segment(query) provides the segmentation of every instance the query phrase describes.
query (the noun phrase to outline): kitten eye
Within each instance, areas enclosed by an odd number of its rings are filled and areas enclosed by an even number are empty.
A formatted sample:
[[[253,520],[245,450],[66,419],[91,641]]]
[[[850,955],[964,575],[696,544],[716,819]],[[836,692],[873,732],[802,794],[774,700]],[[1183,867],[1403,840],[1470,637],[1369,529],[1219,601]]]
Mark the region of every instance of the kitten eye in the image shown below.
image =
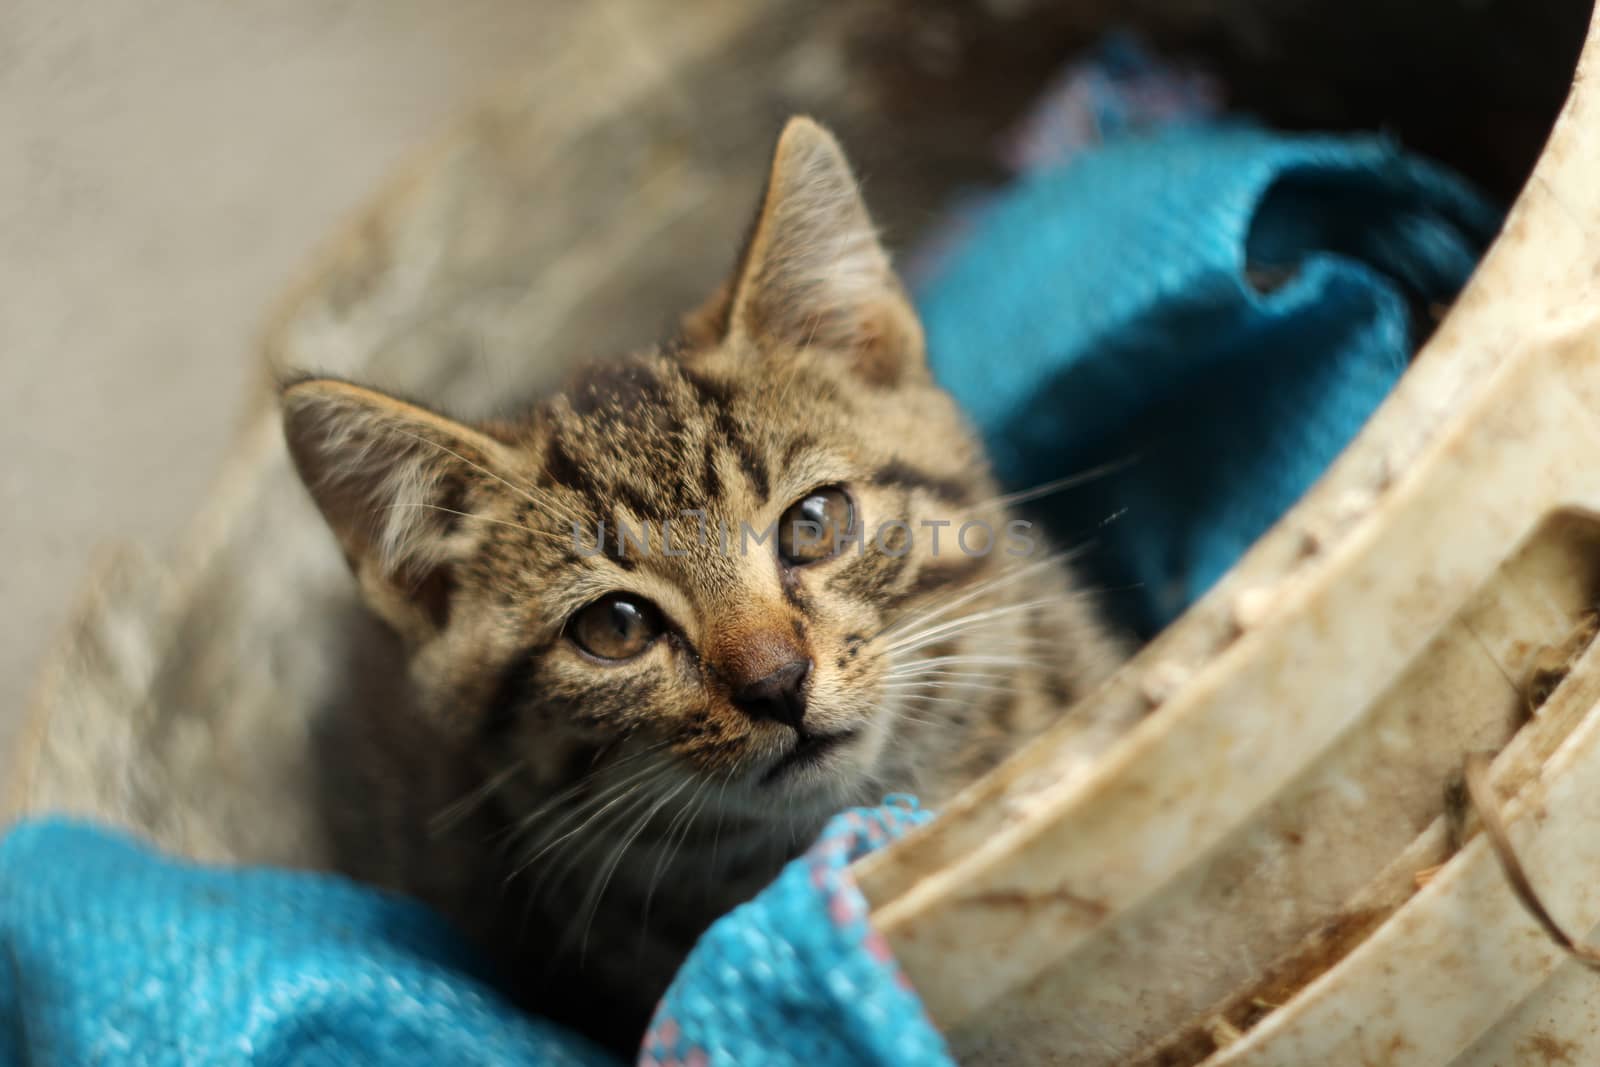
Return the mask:
[[[780,518],[777,543],[780,557],[787,565],[801,566],[817,562],[834,556],[854,527],[854,506],[845,489],[835,486],[816,489],[789,507]]]
[[[621,594],[610,594],[582,608],[571,617],[567,630],[568,636],[579,648],[595,657],[608,660],[626,660],[640,654],[661,634],[662,628],[659,612],[649,601]]]

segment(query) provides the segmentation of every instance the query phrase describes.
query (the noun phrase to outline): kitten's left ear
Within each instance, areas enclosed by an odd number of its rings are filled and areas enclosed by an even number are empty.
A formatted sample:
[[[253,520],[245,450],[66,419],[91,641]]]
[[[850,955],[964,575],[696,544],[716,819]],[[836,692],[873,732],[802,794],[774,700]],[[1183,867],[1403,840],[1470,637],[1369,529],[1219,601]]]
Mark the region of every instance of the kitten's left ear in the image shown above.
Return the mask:
[[[455,588],[455,567],[475,553],[485,525],[476,519],[475,508],[509,482],[493,470],[510,468],[501,445],[478,430],[372,390],[331,379],[308,379],[287,385],[282,392],[285,437],[293,464],[338,539],[370,606],[402,635],[419,645],[445,629]]]
[[[687,322],[692,339],[719,333],[728,339],[746,339],[759,346],[825,347],[846,353],[864,377],[877,384],[893,384],[904,372],[923,368],[923,337],[919,323],[880,243],[843,152],[830,132],[806,117],[790,119],[777,143],[764,200],[734,282]]]

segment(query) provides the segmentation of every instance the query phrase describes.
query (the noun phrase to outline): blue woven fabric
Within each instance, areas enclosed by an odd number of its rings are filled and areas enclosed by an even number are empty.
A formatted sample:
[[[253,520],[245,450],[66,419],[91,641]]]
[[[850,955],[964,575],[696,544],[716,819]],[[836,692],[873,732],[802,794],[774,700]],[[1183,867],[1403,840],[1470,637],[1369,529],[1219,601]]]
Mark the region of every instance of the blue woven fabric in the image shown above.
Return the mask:
[[[259,869],[221,870],[172,861],[119,835],[70,821],[24,822],[0,841],[0,1064],[57,1067],[97,1064],[145,1067],[236,1064],[263,1067],[338,1067],[383,1063],[481,1067],[528,1064],[574,1067],[612,1063],[586,1043],[519,1014],[494,991],[483,968],[440,919],[418,904],[328,876]]]
[[[946,258],[918,293],[935,372],[977,422],[1003,481],[1018,489],[1132,458],[1119,472],[1054,496],[1043,510],[1059,540],[1093,539],[1086,565],[1135,630],[1152,634],[1200,596],[1319,476],[1393,386],[1416,344],[1415,315],[1452,300],[1498,226],[1500,214],[1458,178],[1375,137],[1281,136],[1247,126],[1187,125],[1103,146],[1062,167],[1029,174],[985,209],[961,248]]]
[[[226,871],[171,860],[120,835],[75,822],[47,820],[21,824],[0,841],[0,1066],[249,1064],[253,1067],[340,1067],[366,1063],[587,1067],[616,1063],[579,1038],[522,1015],[496,992],[484,967],[438,918],[418,904],[325,875],[256,869]],[[928,818],[909,801],[839,815],[809,853],[789,866],[768,890],[718,923],[697,946],[658,1012],[640,1062],[656,1064],[936,1064],[948,1062],[943,1045],[884,943],[866,924],[866,907],[847,870],[848,861]]]
[[[662,1002],[644,1042],[641,1064],[692,1067],[896,1065],[937,1067],[954,1062],[884,940],[867,923],[867,905],[848,870],[849,861],[884,844],[928,817],[908,799],[892,798],[883,808],[853,810],[835,818],[805,857],[790,864],[768,889],[715,924],[701,939]]]

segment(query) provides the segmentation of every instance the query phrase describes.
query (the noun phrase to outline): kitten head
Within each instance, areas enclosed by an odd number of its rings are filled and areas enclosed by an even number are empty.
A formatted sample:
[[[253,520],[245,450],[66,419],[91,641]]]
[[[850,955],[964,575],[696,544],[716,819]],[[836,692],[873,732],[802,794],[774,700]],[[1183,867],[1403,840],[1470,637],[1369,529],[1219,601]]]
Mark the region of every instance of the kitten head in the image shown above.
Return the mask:
[[[937,607],[994,608],[983,583],[1018,561],[977,444],[951,399],[930,380],[918,321],[890,267],[836,141],[810,120],[793,119],[779,140],[763,202],[733,278],[687,320],[679,344],[588,369],[521,420],[470,425],[342,381],[306,379],[284,389],[286,432],[294,463],[341,543],[370,605],[406,639],[425,702],[441,725],[507,753],[545,790],[602,774],[686,799],[712,783],[710,809],[758,819],[837,808],[899,786],[914,758],[911,725],[929,714],[908,697],[938,681],[954,689],[994,668],[962,662],[959,627],[940,637]]]

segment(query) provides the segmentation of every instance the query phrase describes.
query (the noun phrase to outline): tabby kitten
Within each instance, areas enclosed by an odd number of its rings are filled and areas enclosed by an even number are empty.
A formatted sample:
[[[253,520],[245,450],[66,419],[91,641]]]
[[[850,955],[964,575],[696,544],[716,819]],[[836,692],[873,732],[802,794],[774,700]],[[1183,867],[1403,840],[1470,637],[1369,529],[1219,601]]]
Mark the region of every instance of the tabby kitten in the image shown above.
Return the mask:
[[[762,206],[733,278],[686,322],[678,343],[590,368],[519,420],[469,425],[341,380],[303,379],[284,388],[285,429],[294,464],[344,549],[368,605],[403,638],[423,714],[439,739],[438,760],[461,760],[482,785],[483,883],[506,888],[499,924],[463,915],[517,957],[538,1009],[627,1048],[689,945],[711,920],[758,889],[841,808],[908,791],[935,806],[1054,719],[1120,658],[1065,566],[1005,510],[971,429],[926,368],[921,329],[878,241],[838,143],[813,121],[794,118],[780,136]]]

